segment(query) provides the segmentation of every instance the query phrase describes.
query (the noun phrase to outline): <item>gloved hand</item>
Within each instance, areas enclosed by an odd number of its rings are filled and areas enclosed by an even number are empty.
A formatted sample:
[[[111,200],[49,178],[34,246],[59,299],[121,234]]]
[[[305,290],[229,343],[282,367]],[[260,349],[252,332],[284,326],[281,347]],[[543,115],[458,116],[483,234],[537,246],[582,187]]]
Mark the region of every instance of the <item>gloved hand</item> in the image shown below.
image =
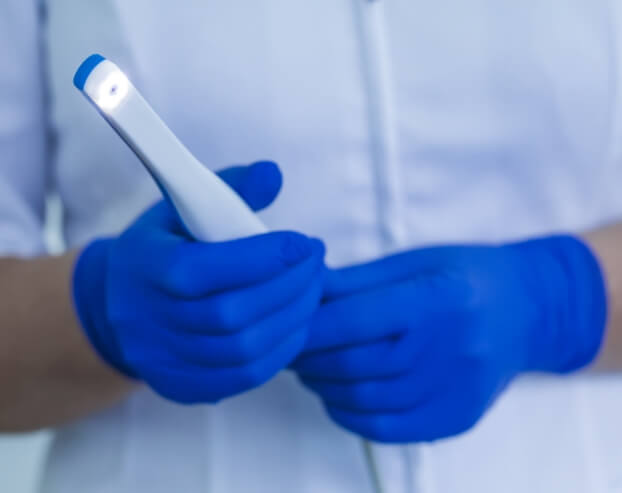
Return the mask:
[[[111,365],[127,375],[144,381],[164,397],[182,403],[215,402],[261,385],[286,366],[297,356],[305,344],[309,320],[318,307],[321,298],[324,248],[321,242],[294,232],[276,232],[232,241],[213,243],[196,242],[188,238],[172,207],[164,200],[147,211],[118,238],[96,240],[84,249],[76,264],[73,282],[75,306],[85,332],[97,352]],[[274,164],[265,162],[226,170],[220,174],[255,210],[267,206],[279,192],[281,181],[280,172]]]
[[[499,247],[446,247],[417,250],[389,257],[369,264],[331,271],[327,275],[324,304],[314,318],[305,351],[293,365],[305,385],[320,396],[332,419],[347,429],[371,439],[383,442],[405,442],[428,441],[459,434],[473,426],[513,378],[522,372],[537,371],[563,373],[584,367],[596,356],[603,334],[607,310],[604,284],[597,261],[585,245],[574,237],[552,237]]]

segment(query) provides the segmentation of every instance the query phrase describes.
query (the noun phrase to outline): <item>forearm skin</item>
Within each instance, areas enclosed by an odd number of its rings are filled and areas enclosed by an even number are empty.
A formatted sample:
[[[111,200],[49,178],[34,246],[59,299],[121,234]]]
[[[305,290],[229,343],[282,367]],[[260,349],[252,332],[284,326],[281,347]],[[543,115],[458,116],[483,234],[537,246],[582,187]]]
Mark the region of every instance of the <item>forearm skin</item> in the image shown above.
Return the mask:
[[[61,424],[88,414],[112,404],[124,396],[134,384],[106,365],[95,353],[81,330],[74,312],[71,294],[71,279],[76,253],[71,252],[61,256],[30,259],[0,258],[0,312],[2,321],[0,325],[0,432],[12,432],[27,431]]]

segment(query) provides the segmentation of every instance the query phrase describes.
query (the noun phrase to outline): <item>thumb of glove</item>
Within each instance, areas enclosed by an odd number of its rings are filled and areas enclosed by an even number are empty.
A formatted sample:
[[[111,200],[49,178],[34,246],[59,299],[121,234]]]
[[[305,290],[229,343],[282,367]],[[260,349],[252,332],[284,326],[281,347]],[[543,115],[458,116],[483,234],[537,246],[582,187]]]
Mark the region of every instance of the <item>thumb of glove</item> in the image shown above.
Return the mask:
[[[258,211],[268,206],[275,200],[282,186],[282,176],[277,164],[269,161],[261,161],[245,166],[237,166],[226,168],[218,172],[218,176],[230,186],[248,205],[253,211]]]

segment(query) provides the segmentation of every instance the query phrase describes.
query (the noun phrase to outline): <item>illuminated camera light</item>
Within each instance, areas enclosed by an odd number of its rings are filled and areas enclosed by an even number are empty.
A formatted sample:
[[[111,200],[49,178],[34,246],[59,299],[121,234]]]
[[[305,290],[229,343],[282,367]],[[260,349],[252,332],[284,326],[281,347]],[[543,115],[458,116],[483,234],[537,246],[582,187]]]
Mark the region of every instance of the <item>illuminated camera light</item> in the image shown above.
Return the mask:
[[[105,79],[101,82],[93,99],[97,106],[106,111],[112,110],[118,107],[128,94],[130,84],[128,78],[120,71],[116,71],[107,75]]]

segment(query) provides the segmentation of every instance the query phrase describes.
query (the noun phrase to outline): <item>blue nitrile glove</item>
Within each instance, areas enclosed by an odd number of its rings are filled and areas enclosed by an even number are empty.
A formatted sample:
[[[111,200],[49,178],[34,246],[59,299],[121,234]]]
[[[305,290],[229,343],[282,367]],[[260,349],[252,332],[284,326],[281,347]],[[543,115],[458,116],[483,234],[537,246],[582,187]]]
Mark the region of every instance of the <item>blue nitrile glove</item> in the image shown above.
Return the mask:
[[[261,385],[290,363],[305,345],[309,322],[321,299],[324,248],[321,242],[294,232],[276,232],[233,241],[214,243],[196,242],[187,237],[174,211],[167,202],[161,201],[138,218],[136,222],[117,238],[96,240],[81,253],[75,268],[73,289],[76,309],[89,340],[105,361],[125,374],[142,380],[163,396],[181,403],[214,402]],[[221,174],[255,210],[266,207],[280,190],[281,175],[275,164],[263,163],[225,170]]]
[[[389,257],[369,264],[331,271],[327,275],[324,304],[314,318],[305,351],[293,365],[305,385],[319,395],[333,421],[354,432],[380,442],[405,442],[428,441],[459,434],[473,426],[511,380],[521,372],[537,371],[563,373],[579,369],[592,361],[598,351],[606,321],[606,298],[603,280],[595,257],[581,241],[572,237],[560,236],[497,247],[446,247],[417,250]]]

